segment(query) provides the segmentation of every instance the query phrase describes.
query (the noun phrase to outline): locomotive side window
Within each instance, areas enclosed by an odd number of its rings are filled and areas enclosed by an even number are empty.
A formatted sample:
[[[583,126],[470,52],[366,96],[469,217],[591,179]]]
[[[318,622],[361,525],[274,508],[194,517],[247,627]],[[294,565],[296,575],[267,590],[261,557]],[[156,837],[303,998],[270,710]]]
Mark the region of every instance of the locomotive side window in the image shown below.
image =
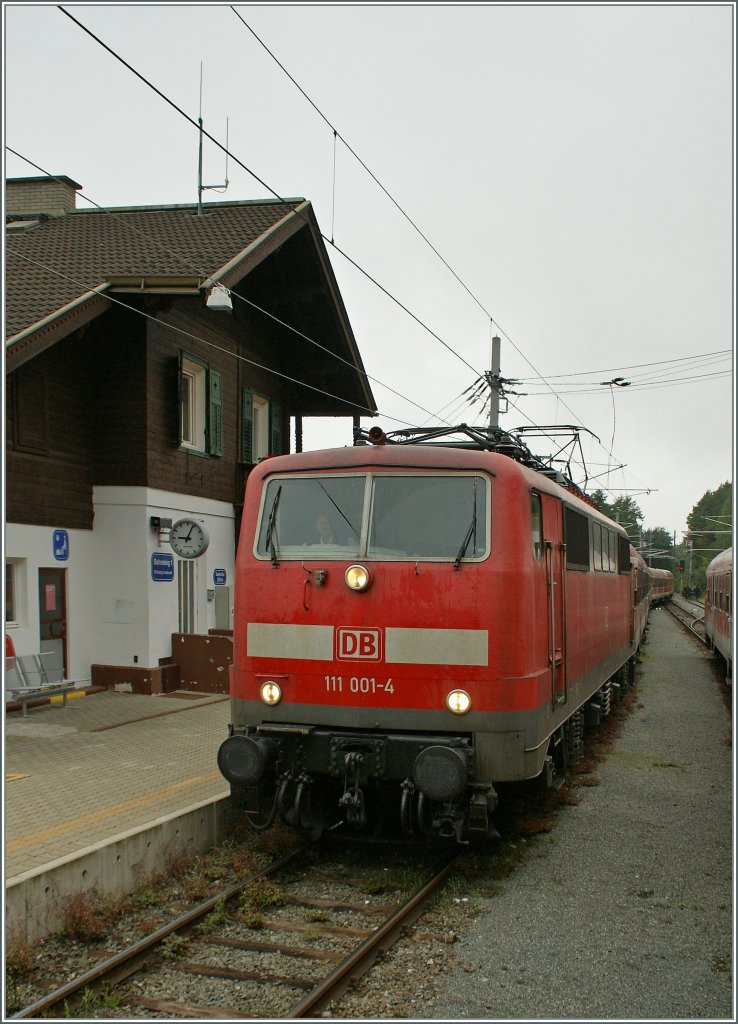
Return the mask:
[[[602,530],[600,524],[593,522],[592,527],[593,567],[595,571],[602,571],[603,567],[602,552]]]
[[[609,572],[616,572],[616,557],[615,534],[602,524],[593,524],[594,569]],[[600,550],[598,554],[598,538],[600,545]]]
[[[627,574],[631,571],[630,548],[628,538],[619,533],[617,536],[619,574]]]
[[[543,558],[543,527],[542,520],[541,499],[540,495],[536,493],[531,493],[531,525],[533,552],[534,559],[539,560]]]
[[[564,529],[567,548],[567,569],[583,571],[590,571],[590,544],[589,521],[587,517],[565,505],[564,514]]]

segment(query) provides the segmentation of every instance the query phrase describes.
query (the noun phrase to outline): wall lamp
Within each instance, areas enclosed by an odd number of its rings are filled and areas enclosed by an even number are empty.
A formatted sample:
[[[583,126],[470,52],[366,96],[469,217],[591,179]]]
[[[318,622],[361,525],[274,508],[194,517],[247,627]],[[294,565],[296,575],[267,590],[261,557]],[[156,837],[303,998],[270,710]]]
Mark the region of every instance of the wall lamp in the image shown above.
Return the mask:
[[[206,303],[207,308],[217,312],[221,312],[232,313],[233,307],[229,291],[222,284],[215,284],[209,293]]]

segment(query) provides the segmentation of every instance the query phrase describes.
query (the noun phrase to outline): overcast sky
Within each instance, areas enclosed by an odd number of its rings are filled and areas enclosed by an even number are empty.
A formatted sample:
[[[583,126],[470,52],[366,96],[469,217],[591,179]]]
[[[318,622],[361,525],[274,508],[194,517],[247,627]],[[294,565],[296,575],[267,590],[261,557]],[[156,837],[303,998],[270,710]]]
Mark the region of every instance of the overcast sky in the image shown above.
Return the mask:
[[[227,120],[230,151],[264,183],[230,160],[227,192],[205,191],[205,201],[303,196],[312,201],[332,262],[380,412],[377,422],[386,430],[431,422],[486,422],[481,406],[462,406],[462,395],[489,366],[492,334],[502,337],[502,376],[519,381],[500,426],[580,425],[590,484],[632,496],[644,512],[645,524],[681,534],[688,513],[705,492],[733,477],[733,83],[734,4],[662,5],[235,5],[171,5],[72,4],[65,8],[196,121],[201,107],[205,130],[225,143]],[[69,175],[96,205],[185,204],[197,199],[197,133],[193,126],[55,6],[4,4],[5,144],[46,172]],[[351,444],[350,420],[306,427],[306,448]],[[204,184],[225,182],[225,157],[213,144],[205,144]],[[6,150],[6,177],[42,173]],[[546,438],[527,442],[536,452],[551,452]],[[602,386],[617,376],[631,382],[631,387]]]

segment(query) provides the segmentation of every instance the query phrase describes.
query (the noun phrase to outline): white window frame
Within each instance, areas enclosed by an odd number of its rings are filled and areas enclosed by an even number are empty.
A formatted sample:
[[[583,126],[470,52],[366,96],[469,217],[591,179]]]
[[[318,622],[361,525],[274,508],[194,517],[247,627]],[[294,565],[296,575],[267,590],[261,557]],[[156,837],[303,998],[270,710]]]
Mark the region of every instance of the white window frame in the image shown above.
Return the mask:
[[[254,392],[253,397],[253,419],[252,452],[253,463],[257,463],[267,457],[270,452],[270,401]]]
[[[202,453],[206,451],[207,374],[207,369],[204,365],[183,356],[181,366],[181,393],[180,445],[184,448]]]
[[[20,627],[23,621],[22,611],[25,607],[26,591],[25,582],[26,578],[25,559],[6,558],[6,617],[5,626],[11,628]],[[9,588],[12,593],[12,604],[13,618],[7,618],[8,609],[7,596]]]

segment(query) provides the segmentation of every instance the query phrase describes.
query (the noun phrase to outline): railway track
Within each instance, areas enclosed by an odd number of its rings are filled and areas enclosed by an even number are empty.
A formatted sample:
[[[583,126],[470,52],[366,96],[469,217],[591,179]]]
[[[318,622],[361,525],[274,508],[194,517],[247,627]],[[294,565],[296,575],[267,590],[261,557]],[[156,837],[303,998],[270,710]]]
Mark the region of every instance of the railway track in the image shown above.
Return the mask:
[[[707,644],[704,628],[704,609],[698,605],[690,602],[678,603],[672,600],[665,603],[663,607],[667,609],[669,613],[704,644]]]
[[[14,1014],[12,1020],[52,1015],[61,1008],[66,1017],[83,1008],[85,1017],[97,1016],[89,1007],[105,1003],[94,994],[115,992],[116,1016],[167,1019],[252,1019],[268,1017],[297,1018],[314,1016],[336,1001],[386,951],[422,913],[431,898],[452,871],[455,857],[429,867],[414,885],[397,887],[389,877],[385,893],[377,882],[377,865],[351,869],[351,878],[339,857],[314,862],[313,847],[302,846],[246,879],[229,886],[185,914]]]

